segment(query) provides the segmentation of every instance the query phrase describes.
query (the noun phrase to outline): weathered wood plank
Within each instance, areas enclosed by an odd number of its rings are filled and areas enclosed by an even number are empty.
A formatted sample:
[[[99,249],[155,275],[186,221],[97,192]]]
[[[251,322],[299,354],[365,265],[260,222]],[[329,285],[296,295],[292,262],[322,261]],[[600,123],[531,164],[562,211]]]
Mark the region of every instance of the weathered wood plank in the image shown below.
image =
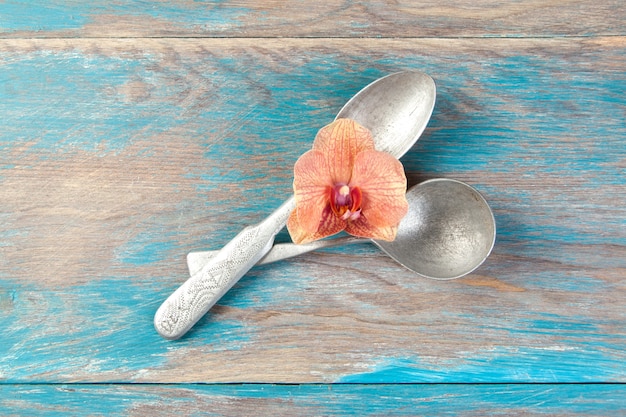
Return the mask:
[[[7,382],[327,382],[626,382],[625,250],[626,72],[625,37],[593,39],[271,40],[101,40],[0,40],[0,329],[0,380]],[[292,162],[309,147],[316,129],[331,120],[344,101],[370,81],[386,73],[413,68],[425,70],[438,81],[438,104],[425,136],[403,160],[412,183],[433,176],[455,177],[477,186],[493,205],[500,234],[492,257],[473,275],[451,283],[418,279],[369,246],[329,251],[253,270],[187,338],[173,343],[159,339],[152,327],[152,316],[161,301],[187,276],[183,257],[191,249],[217,248],[242,228],[276,207],[290,188]]]
[[[8,0],[0,3],[0,35],[4,37],[195,37],[199,36],[222,37],[389,37],[536,37],[625,35],[626,12],[620,0],[559,0],[555,1],[533,0],[506,2],[495,0],[481,0],[445,2],[383,1],[326,1],[322,2],[249,0],[194,2],[183,0],[168,1],[166,6],[163,2],[110,1],[70,2],[61,0],[39,1],[22,1]]]
[[[152,385],[77,385],[0,386],[0,412],[4,416],[102,416],[111,417],[191,415],[230,416],[254,415],[291,416],[345,416],[349,415],[368,416],[405,416],[426,415],[449,416],[489,416],[494,415],[519,416],[617,416],[626,414],[626,391],[624,385],[499,385],[414,385],[410,384],[390,385],[189,385],[158,386]]]

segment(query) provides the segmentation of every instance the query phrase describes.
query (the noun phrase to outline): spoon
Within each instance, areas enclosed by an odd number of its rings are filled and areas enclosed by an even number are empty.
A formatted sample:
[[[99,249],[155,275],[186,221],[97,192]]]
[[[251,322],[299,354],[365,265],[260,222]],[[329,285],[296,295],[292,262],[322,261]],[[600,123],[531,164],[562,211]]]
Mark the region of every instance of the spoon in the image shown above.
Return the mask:
[[[292,196],[267,218],[257,225],[246,227],[173,293],[165,301],[156,312],[154,319],[154,325],[158,333],[166,339],[176,339],[182,336],[251,268],[272,248],[275,236],[284,226],[295,204]],[[374,139],[376,149],[387,152],[399,158],[411,148],[426,127],[434,106],[436,94],[436,88],[432,78],[421,72],[410,71],[392,74],[381,78],[368,85],[347,102],[338,114],[336,118],[351,118],[370,130]]]
[[[297,245],[290,243],[276,244],[272,249],[257,265],[265,264],[285,259],[318,249],[345,244],[372,242],[398,263],[421,276],[432,279],[445,280],[459,278],[473,271],[484,262],[491,252],[495,241],[496,230],[494,217],[488,204],[479,192],[469,185],[459,181],[450,179],[432,179],[411,187],[406,195],[409,203],[409,211],[399,226],[396,240],[389,242],[353,237],[344,237],[316,241],[309,244]],[[214,251],[190,252],[187,257],[188,267],[191,275],[198,270],[214,255]]]

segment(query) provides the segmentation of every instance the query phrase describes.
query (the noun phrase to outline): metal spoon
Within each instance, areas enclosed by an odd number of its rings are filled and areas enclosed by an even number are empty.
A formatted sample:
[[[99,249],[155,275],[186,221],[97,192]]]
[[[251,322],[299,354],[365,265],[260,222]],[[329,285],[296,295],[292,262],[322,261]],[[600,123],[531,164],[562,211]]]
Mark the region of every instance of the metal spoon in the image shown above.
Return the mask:
[[[450,179],[432,179],[411,187],[407,193],[409,204],[409,211],[399,226],[397,237],[393,242],[389,242],[350,237],[322,240],[303,245],[288,243],[274,245],[271,251],[259,261],[258,265],[274,262],[322,248],[354,243],[371,242],[375,244],[397,262],[412,271],[427,278],[442,280],[459,278],[475,270],[489,255],[495,242],[496,230],[493,214],[488,204],[479,192],[465,183]],[[188,268],[191,274],[200,269],[214,255],[214,251],[190,252],[187,257]]]
[[[182,336],[251,268],[271,249],[275,236],[284,226],[290,213],[294,207],[294,200],[292,196],[265,220],[254,226],[247,227],[241,232],[213,257],[196,273],[177,289],[158,309],[154,318],[154,326],[160,335],[168,339],[176,339]],[[376,148],[390,153],[398,158],[411,148],[426,127],[434,106],[436,94],[436,88],[433,79],[422,72],[400,72],[381,78],[367,86],[354,96],[340,111],[336,118],[352,118],[372,132]]]

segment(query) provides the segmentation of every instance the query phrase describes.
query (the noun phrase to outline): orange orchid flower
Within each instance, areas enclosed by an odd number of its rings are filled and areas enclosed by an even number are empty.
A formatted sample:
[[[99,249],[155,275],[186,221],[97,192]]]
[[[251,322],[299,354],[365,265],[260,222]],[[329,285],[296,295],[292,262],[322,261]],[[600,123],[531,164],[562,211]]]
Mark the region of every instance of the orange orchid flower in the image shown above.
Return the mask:
[[[405,196],[407,183],[402,164],[392,155],[374,149],[374,141],[369,130],[350,119],[339,119],[319,130],[312,149],[301,156],[294,166],[294,189],[296,206],[288,219],[287,226],[292,239],[296,243],[306,243],[344,231],[355,236],[391,241],[395,239],[398,225],[407,212],[408,204]]]

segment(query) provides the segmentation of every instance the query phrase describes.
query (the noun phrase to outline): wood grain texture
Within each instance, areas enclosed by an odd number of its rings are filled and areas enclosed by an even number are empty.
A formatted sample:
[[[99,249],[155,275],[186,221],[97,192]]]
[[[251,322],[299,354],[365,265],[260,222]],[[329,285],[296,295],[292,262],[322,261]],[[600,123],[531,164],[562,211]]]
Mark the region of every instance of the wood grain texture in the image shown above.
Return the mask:
[[[461,37],[540,37],[625,35],[625,13],[621,0],[529,0],[506,2],[496,0],[412,1],[345,1],[333,0],[313,3],[304,0],[290,1],[263,0],[201,1],[176,0],[164,2],[111,1],[99,0],[87,2],[8,0],[0,3],[0,36],[7,38],[108,37],[263,37],[271,38],[298,37],[326,38],[391,37],[397,38],[426,37],[452,38]]]
[[[621,2],[569,1],[545,2],[326,2],[322,6],[299,2],[89,2],[0,2],[0,403],[0,415],[195,415],[208,410],[220,415],[237,415],[253,409],[276,415],[623,415],[626,408],[626,278],[626,37]],[[493,207],[498,229],[497,243],[488,262],[468,277],[448,283],[421,279],[403,269],[371,245],[332,249],[253,269],[184,339],[172,343],[159,338],[151,323],[158,305],[187,277],[185,254],[192,250],[219,248],[247,224],[256,223],[280,204],[291,188],[293,162],[309,147],[317,130],[332,119],[343,103],[370,81],[394,71],[424,70],[438,82],[437,106],[424,136],[402,160],[411,184],[433,177],[457,178],[478,188]]]
[[[614,385],[513,385],[509,384],[483,385],[333,385],[175,385],[171,386],[145,385],[92,385],[73,384],[52,386],[0,386],[0,411],[5,417],[43,415],[51,417],[74,415],[88,415],[93,417],[152,416],[156,417],[178,415],[238,416],[242,415],[303,416],[405,416],[428,415],[468,417],[490,415],[523,416],[619,416],[626,412],[623,387]]]
[[[0,374],[4,381],[171,382],[624,382],[624,248],[626,239],[623,177],[625,155],[624,38],[561,40],[322,40],[260,41],[258,45],[242,40],[4,40],[1,44],[3,90],[2,163],[2,325],[4,332]],[[253,270],[187,338],[175,343],[160,340],[150,322],[157,305],[186,277],[184,257],[188,250],[219,247],[244,226],[257,221],[279,204],[290,188],[292,162],[309,147],[316,129],[327,122],[352,94],[380,75],[410,67],[424,70],[438,81],[438,103],[426,134],[403,160],[411,182],[437,176],[455,177],[478,187],[494,207],[499,233],[493,256],[474,274],[460,281],[441,282],[418,279],[369,246],[335,250]]]

